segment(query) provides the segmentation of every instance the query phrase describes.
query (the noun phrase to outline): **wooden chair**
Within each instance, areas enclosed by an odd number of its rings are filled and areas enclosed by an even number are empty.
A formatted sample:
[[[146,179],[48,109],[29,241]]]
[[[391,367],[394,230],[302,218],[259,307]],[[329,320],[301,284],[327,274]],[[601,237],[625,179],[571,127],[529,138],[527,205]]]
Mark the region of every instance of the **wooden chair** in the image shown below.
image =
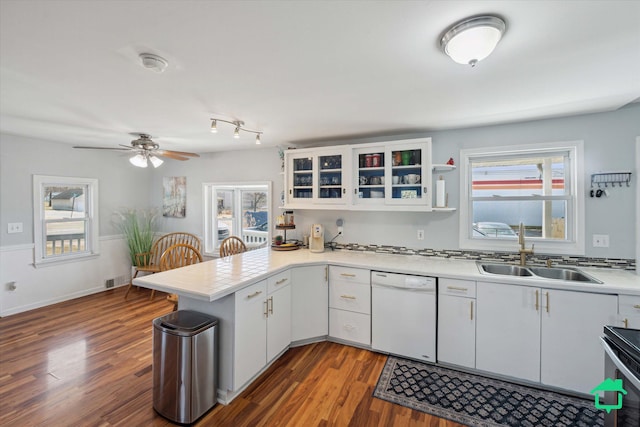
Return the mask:
[[[190,265],[195,264],[203,260],[199,250],[189,244],[179,243],[172,246],[165,250],[160,259],[159,266],[161,272]],[[173,311],[177,310],[178,302],[178,296],[174,294],[170,294],[166,299],[174,304]]]
[[[143,272],[152,274],[160,271],[160,259],[164,252],[170,247],[177,244],[185,244],[190,245],[200,253],[201,246],[199,238],[192,234],[184,232],[175,232],[161,236],[153,245],[151,251],[147,253],[135,254],[136,263],[135,272],[125,294],[124,298],[126,299],[132,287],[132,280],[137,277],[139,272]],[[152,290],[150,299],[153,299],[155,295],[155,290]]]
[[[221,244],[219,249],[220,257],[224,257],[241,253],[247,251],[247,248],[245,244],[242,239],[236,236],[230,236],[223,240]]]

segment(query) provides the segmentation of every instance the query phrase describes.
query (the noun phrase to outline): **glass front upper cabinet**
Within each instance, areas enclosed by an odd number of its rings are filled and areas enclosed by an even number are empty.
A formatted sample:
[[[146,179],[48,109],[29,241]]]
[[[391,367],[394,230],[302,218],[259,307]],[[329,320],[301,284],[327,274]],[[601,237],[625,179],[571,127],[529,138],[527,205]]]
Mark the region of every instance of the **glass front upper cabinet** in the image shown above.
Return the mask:
[[[431,185],[430,157],[430,141],[422,143],[402,145],[390,147],[386,153],[390,164],[387,170],[390,170],[389,177],[389,193],[387,199],[389,204],[418,205],[431,205],[430,189]]]
[[[358,205],[360,209],[369,210],[383,209],[384,205],[390,206],[397,205],[430,207],[431,203],[429,192],[431,183],[430,162],[431,147],[429,139],[404,143],[399,142],[385,143],[378,145],[355,146],[352,151],[352,166],[354,171],[353,194],[352,205]]]
[[[347,194],[345,183],[345,159],[344,150],[338,149],[330,151],[320,150],[294,152],[286,152],[287,162],[286,180],[287,184],[286,195],[286,204],[290,205],[297,204],[323,203],[328,204],[344,204]]]

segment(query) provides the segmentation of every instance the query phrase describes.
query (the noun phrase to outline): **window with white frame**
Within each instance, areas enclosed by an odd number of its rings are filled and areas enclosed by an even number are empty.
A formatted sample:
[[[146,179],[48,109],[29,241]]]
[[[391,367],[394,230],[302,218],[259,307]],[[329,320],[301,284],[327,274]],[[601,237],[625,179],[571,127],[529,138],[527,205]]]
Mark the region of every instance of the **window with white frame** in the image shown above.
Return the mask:
[[[217,255],[220,244],[225,238],[234,235],[240,237],[249,249],[266,246],[270,240],[271,208],[271,182],[260,182],[256,183],[203,183],[204,207],[204,243],[205,253],[209,255]]]
[[[98,222],[97,218],[98,190],[98,180],[89,178],[64,177],[33,175],[34,219],[35,265],[59,262],[97,255],[98,251]]]
[[[527,246],[534,243],[536,253],[584,254],[584,208],[583,145],[582,141],[569,142],[538,144],[530,146],[489,148],[461,150],[461,162],[465,166],[461,180],[460,230],[460,247],[464,249],[496,250],[517,251],[519,224],[523,224]]]

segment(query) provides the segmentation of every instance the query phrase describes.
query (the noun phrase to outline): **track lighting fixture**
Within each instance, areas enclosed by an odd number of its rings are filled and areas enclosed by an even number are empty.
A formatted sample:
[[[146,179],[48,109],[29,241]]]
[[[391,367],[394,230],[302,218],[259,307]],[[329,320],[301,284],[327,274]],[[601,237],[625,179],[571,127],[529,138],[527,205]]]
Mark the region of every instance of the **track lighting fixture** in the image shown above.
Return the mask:
[[[261,136],[263,132],[244,128],[244,121],[238,120],[234,121],[230,121],[222,119],[216,118],[211,118],[211,132],[216,134],[217,130],[217,123],[222,122],[231,124],[235,126],[233,136],[236,140],[240,138],[240,131],[242,131],[256,134],[256,138],[255,142],[257,145],[261,144]]]

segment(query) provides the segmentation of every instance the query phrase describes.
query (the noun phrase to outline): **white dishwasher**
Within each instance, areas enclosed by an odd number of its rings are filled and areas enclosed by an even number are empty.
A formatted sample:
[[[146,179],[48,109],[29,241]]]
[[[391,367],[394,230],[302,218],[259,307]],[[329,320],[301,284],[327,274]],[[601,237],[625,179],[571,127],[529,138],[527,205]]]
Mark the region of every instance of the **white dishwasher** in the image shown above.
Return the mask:
[[[371,275],[372,297],[372,349],[405,357],[432,362],[436,362],[436,279],[432,277],[418,276],[372,271]]]

